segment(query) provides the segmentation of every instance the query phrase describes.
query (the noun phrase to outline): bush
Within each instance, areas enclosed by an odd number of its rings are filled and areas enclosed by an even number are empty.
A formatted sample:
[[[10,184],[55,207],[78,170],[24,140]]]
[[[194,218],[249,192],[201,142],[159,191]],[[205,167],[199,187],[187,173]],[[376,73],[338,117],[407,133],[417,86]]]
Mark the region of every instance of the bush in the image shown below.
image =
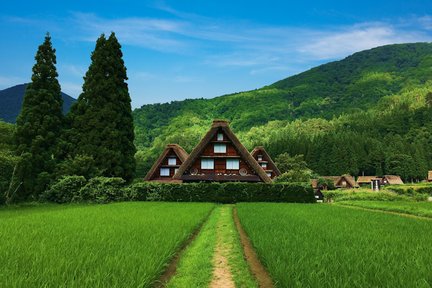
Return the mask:
[[[392,191],[400,195],[404,195],[418,197],[419,195],[417,194],[427,195],[432,196],[432,185],[428,184],[418,184],[416,185],[395,185],[389,186],[384,189],[391,191]]]
[[[420,200],[425,200],[423,199],[415,198],[415,199],[405,196],[396,194],[396,193],[385,191],[375,192],[363,190],[334,190],[332,191],[322,191],[324,198],[326,202],[352,201],[358,200],[360,201],[364,200],[377,201],[398,201],[403,200],[407,201]]]
[[[132,184],[124,190],[126,196],[129,200],[162,201],[185,202],[212,202],[225,203],[248,202],[299,202],[308,203],[315,202],[314,194],[310,185],[296,184],[261,184],[239,183],[227,182],[229,183],[193,183],[177,184],[146,182]]]
[[[125,200],[124,190],[125,180],[121,178],[115,177],[110,178],[106,177],[97,177],[90,179],[86,185],[80,189],[78,195],[71,200],[78,202],[85,202],[106,203],[114,201],[118,201]]]
[[[71,202],[73,198],[78,196],[80,189],[86,185],[86,179],[82,176],[64,176],[51,185],[49,189],[42,193],[41,200],[45,201],[49,201],[59,203],[66,203]]]
[[[116,201],[160,201],[183,202],[210,202],[225,203],[248,202],[289,202],[310,203],[315,202],[313,190],[308,184],[262,184],[240,183],[188,183],[182,184],[147,182],[137,182],[125,187],[125,181],[120,178],[114,178],[98,177],[90,179],[87,183],[83,176],[66,176],[58,181],[47,191],[43,195],[44,200],[60,203],[71,202],[85,202],[106,203]]]

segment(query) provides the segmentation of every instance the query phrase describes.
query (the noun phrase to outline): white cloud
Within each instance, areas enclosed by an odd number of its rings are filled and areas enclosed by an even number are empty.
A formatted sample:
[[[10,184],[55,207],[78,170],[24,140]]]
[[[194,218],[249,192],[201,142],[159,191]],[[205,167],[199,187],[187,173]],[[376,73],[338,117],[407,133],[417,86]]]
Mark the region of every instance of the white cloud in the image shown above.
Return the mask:
[[[340,58],[359,51],[388,44],[412,42],[429,41],[432,39],[431,35],[424,34],[417,31],[398,31],[398,28],[385,23],[379,24],[374,23],[370,24],[366,23],[361,25],[356,25],[346,28],[341,31],[337,31],[327,32],[310,43],[299,48],[298,51],[310,58],[321,60]]]

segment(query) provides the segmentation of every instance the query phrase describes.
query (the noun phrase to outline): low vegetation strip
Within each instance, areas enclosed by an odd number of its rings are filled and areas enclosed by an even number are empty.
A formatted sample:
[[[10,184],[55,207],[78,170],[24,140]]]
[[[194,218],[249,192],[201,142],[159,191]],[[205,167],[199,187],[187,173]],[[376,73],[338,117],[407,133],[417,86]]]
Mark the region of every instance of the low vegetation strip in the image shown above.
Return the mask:
[[[208,287],[209,284],[212,278],[213,268],[213,256],[216,243],[216,226],[220,217],[220,207],[216,207],[212,212],[198,235],[185,251],[181,257],[176,270],[176,274],[172,277],[170,282],[167,285],[167,287],[178,288],[201,287]]]
[[[258,287],[255,281],[249,270],[244,258],[242,249],[234,223],[232,216],[232,206],[228,205],[221,205],[216,208],[209,217],[209,219],[195,240],[184,253],[180,260],[176,275],[172,279],[168,284],[168,287],[178,287],[182,288],[197,287]]]
[[[177,203],[150,203],[135,202],[104,205],[92,205],[40,206],[28,208],[0,209],[0,287],[150,287],[160,275],[181,244],[185,241],[204,219],[214,205],[205,203],[200,204],[196,203],[183,204]]]
[[[347,208],[335,205],[312,205],[261,203],[242,203],[237,205],[239,217],[257,252],[278,287],[430,287],[432,283],[432,271],[428,268],[432,260],[432,248],[429,243],[432,236],[432,222],[382,213]]]
[[[241,225],[240,221],[238,217],[237,208],[234,211],[234,219],[239,235],[244,250],[245,258],[246,258],[250,268],[257,281],[260,288],[270,288],[274,286],[271,278],[264,266],[261,263],[249,239]]]
[[[426,202],[400,201],[394,202],[372,201],[345,201],[338,204],[339,205],[343,205],[355,207],[359,207],[369,209],[391,212],[413,215],[423,217],[427,217],[432,219],[432,202]]]

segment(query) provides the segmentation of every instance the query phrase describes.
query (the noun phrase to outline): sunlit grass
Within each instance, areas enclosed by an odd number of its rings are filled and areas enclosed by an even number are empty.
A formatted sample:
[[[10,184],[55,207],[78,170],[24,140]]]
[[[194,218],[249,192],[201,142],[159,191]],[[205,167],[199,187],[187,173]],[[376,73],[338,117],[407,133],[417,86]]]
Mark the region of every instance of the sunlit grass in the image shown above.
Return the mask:
[[[0,209],[0,287],[149,287],[159,276],[179,246],[203,220],[214,204],[206,204],[150,203],[137,202],[103,205],[39,206],[27,208]]]
[[[432,237],[432,221],[409,218],[396,215],[359,210],[332,205],[325,205],[244,203],[238,205],[238,214],[243,225],[264,264],[279,287],[430,287],[432,283],[432,271],[429,266],[432,261],[432,247],[429,242]]]

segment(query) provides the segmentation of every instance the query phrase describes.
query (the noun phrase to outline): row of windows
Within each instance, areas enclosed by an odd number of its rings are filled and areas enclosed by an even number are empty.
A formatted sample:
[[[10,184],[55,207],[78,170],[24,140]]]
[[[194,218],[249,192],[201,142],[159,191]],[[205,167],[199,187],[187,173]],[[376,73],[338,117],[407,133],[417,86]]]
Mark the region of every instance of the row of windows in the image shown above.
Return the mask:
[[[226,162],[226,169],[231,170],[239,170],[239,165],[240,167],[239,161],[240,163],[239,159],[227,159]],[[201,159],[201,169],[212,170],[214,170],[214,159]]]
[[[170,168],[160,168],[160,176],[170,176]],[[174,171],[174,175],[178,170],[178,169],[177,167]]]

